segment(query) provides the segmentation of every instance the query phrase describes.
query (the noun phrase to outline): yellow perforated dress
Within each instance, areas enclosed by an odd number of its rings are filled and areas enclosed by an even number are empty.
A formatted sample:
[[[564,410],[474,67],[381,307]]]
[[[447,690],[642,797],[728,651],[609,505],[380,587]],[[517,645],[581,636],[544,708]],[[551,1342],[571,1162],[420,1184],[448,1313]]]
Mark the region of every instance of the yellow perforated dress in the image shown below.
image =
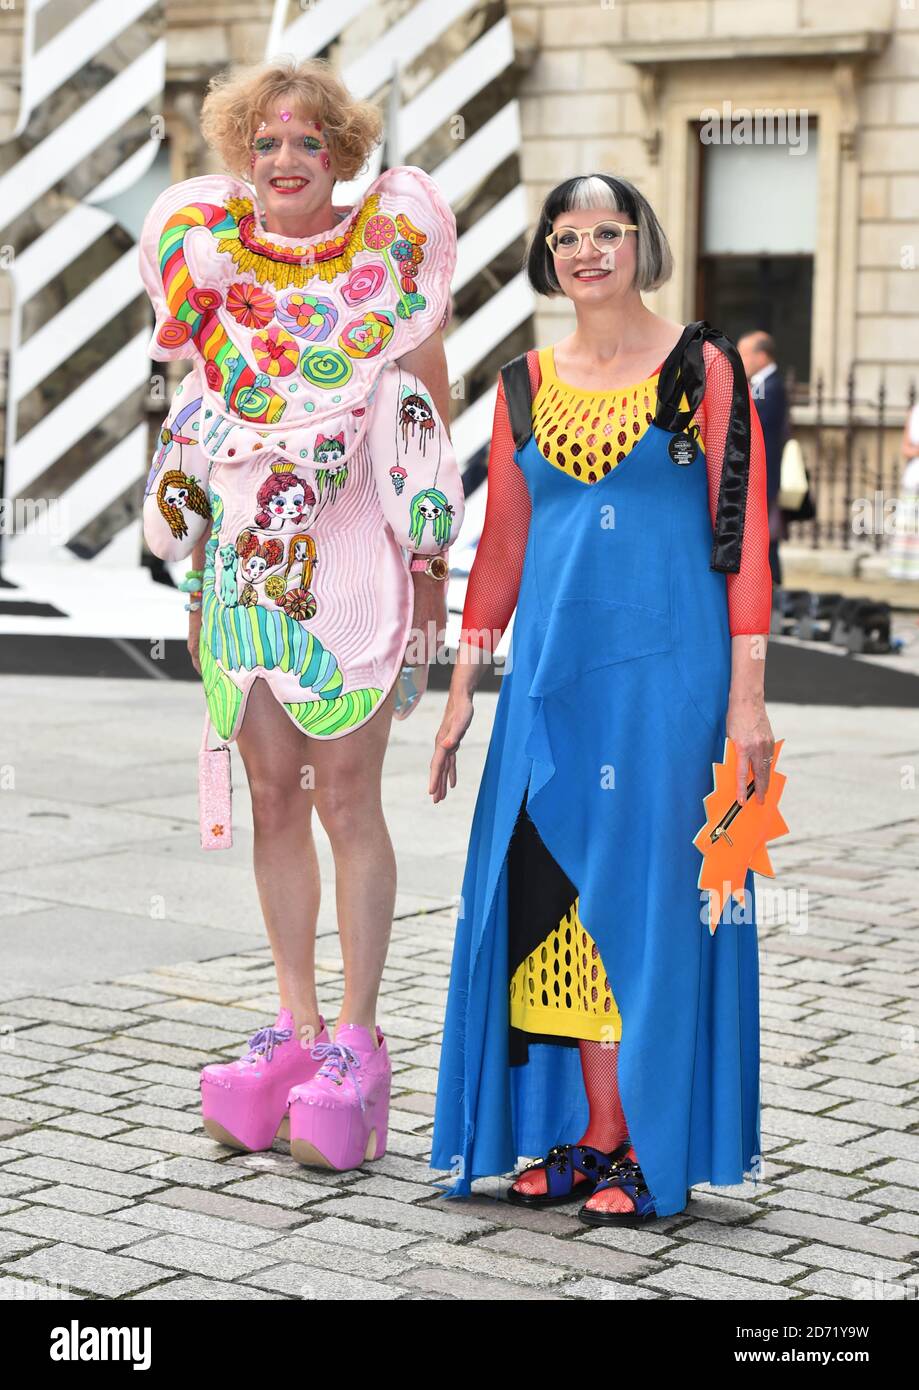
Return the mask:
[[[622,1021],[597,946],[578,914],[579,899],[576,894],[554,928],[515,965],[509,987],[511,1025],[527,1033],[608,1042],[621,1040]],[[615,468],[644,433],[654,418],[658,372],[631,387],[587,392],[564,383],[556,375],[552,347],[539,349],[540,385],[533,401],[533,428],[538,447],[548,462],[590,486]]]

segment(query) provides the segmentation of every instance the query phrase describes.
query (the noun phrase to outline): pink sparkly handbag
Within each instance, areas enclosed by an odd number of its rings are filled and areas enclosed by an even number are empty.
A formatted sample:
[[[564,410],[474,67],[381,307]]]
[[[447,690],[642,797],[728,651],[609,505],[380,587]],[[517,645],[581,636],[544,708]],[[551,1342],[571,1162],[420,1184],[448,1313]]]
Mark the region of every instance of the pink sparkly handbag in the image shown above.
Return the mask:
[[[209,711],[206,711],[198,762],[198,791],[200,842],[203,850],[229,849],[232,845],[232,783],[230,746],[225,743],[213,750],[206,747],[211,724]]]

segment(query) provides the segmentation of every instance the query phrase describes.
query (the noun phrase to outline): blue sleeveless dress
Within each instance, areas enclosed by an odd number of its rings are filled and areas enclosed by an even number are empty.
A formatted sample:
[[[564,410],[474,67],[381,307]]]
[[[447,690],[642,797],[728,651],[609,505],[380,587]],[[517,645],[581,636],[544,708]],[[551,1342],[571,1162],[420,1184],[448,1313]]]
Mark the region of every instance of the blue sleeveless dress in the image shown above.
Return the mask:
[[[532,435],[514,456],[527,481],[532,511],[510,648],[471,828],[449,986],[430,1165],[455,1179],[445,1196],[467,1195],[475,1178],[511,1173],[520,1156],[542,1156],[555,1144],[576,1142],[586,1130],[588,1109],[577,1048],[531,1042],[526,1065],[509,1065],[507,848],[522,801],[544,844],[580,893],[580,918],[597,945],[622,1019],[617,1079],[629,1133],[659,1216],[681,1211],[692,1184],[736,1185],[757,1172],[760,1149],[758,954],[753,873],[747,873],[744,909],[729,900],[714,936],[708,930],[707,893],[697,888],[702,856],[691,842],[707,819],[703,799],[713,788],[713,763],[724,760],[731,657],[725,573],[709,567],[713,538],[704,458],[682,431],[687,421],[675,408],[692,373],[680,367],[683,338],[661,371],[656,418],[621,463],[588,486],[545,460]],[[725,508],[736,524],[737,474],[724,483]],[[703,336],[728,343],[704,323],[694,339],[699,366]],[[738,447],[735,418],[724,460]]]

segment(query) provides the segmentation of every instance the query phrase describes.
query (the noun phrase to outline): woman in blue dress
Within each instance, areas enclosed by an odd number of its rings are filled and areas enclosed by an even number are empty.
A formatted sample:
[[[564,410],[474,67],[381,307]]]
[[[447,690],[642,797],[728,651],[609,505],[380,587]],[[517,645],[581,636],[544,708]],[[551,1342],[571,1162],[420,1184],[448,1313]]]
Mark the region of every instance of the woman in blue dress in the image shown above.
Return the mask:
[[[511,1173],[521,1155],[540,1155],[508,1189],[508,1200],[534,1207],[577,1201],[589,1224],[627,1224],[683,1211],[693,1184],[734,1185],[757,1173],[760,1149],[758,963],[753,876],[747,873],[742,908],[729,897],[714,935],[709,932],[707,892],[698,889],[700,854],[692,842],[706,818],[703,802],[730,736],[738,750],[738,800],[743,805],[749,760],[759,801],[764,799],[775,745],[764,703],[764,666],[771,605],[764,452],[761,431],[735,344],[703,321],[682,325],[655,315],[641,297],[667,280],[673,268],[667,240],[648,201],[624,179],[595,175],[567,180],[547,196],[527,256],[527,274],[537,293],[569,297],[576,330],[556,345],[523,355],[502,369],[498,385],[485,525],[469,580],[458,659],[431,766],[430,792],[437,803],[456,782],[456,753],[470,720],[482,663],[514,616],[512,637],[470,835],[447,1004],[432,1146],[432,1167],[452,1173],[450,1196],[468,1195],[476,1178]]]

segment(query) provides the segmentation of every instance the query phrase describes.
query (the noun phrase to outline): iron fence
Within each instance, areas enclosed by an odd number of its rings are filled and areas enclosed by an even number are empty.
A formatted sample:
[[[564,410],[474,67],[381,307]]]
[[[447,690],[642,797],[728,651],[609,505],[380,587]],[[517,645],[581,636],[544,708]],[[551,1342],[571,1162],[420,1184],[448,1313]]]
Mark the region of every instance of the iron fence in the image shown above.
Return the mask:
[[[802,448],[814,514],[809,520],[788,522],[788,540],[814,549],[870,547],[880,552],[889,533],[892,514],[899,493],[905,460],[902,454],[903,419],[916,402],[917,391],[915,378],[908,385],[906,413],[901,404],[891,409],[883,379],[874,400],[857,396],[854,370],[849,371],[843,396],[831,396],[825,391],[823,379],[819,377],[809,398],[788,392],[792,405],[791,433]]]

